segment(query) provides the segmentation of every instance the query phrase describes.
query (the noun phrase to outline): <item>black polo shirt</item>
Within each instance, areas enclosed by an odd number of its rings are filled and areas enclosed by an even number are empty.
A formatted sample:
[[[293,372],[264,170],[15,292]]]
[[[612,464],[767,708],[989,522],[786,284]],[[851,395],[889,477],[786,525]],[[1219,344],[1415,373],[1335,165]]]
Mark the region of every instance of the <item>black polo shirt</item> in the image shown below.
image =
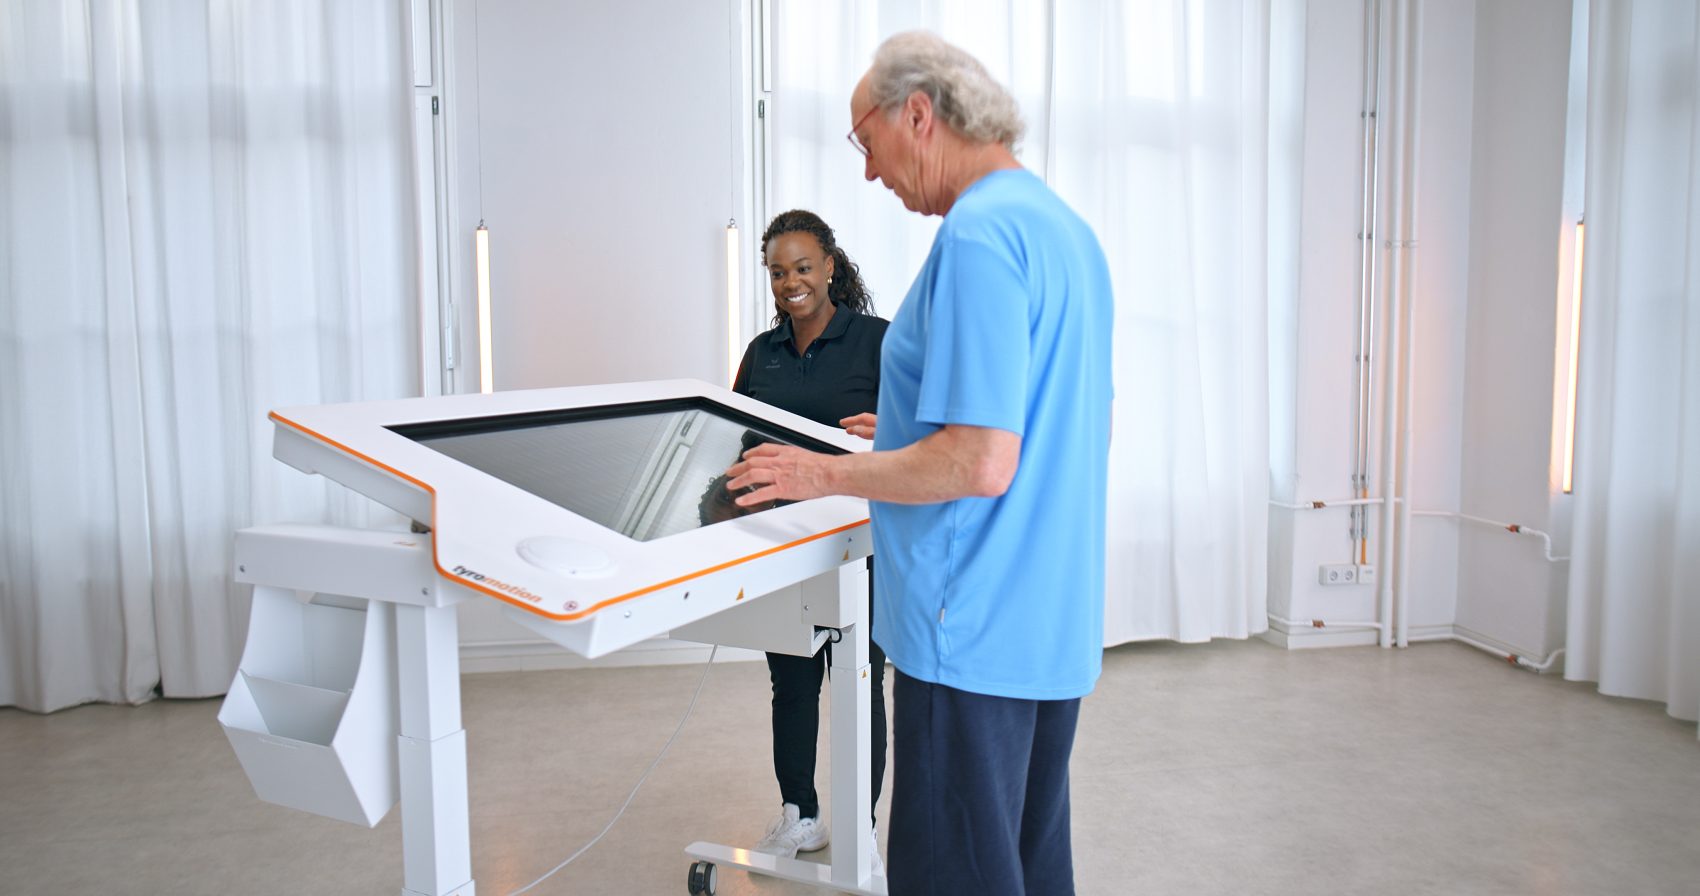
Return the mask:
[[[881,345],[889,322],[877,317],[855,313],[842,306],[835,306],[834,314],[818,338],[799,355],[795,346],[790,318],[755,338],[746,350],[733,385],[734,391],[834,428],[846,417],[877,410]]]

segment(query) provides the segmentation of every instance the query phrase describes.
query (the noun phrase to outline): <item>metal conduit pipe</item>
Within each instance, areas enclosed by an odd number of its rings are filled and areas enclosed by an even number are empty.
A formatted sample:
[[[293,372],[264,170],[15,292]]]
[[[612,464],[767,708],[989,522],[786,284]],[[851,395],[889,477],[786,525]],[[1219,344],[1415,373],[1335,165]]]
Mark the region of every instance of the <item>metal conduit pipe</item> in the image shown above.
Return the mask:
[[[1397,581],[1395,589],[1395,643],[1401,647],[1409,645],[1409,609],[1411,501],[1411,470],[1413,449],[1414,389],[1418,361],[1414,287],[1419,259],[1419,208],[1422,63],[1421,0],[1399,0],[1404,6],[1404,37],[1407,48],[1403,63],[1404,75],[1401,86],[1409,101],[1402,104],[1406,165],[1403,171],[1405,192],[1402,249],[1404,255],[1401,305],[1403,309],[1405,342],[1400,355],[1403,360],[1401,377],[1403,397],[1401,416],[1398,481],[1399,487],[1396,563]]]
[[[1411,640],[1418,641],[1456,641],[1494,655],[1506,660],[1510,663],[1542,674],[1553,666],[1557,659],[1565,653],[1565,648],[1558,648],[1548,655],[1545,660],[1537,662],[1522,655],[1511,652],[1456,633],[1419,636]]]
[[[1512,533],[1540,538],[1543,542],[1545,559],[1551,562],[1561,562],[1570,560],[1569,556],[1555,556],[1552,551],[1552,541],[1550,535],[1540,530],[1527,527],[1514,523],[1508,523],[1451,511],[1431,511],[1412,511],[1413,516],[1430,517],[1444,517],[1486,525],[1505,530]]]
[[[1383,499],[1379,498],[1354,498],[1346,499],[1317,500],[1308,502],[1292,503],[1282,502],[1271,500],[1267,503],[1271,506],[1293,510],[1306,510],[1323,509],[1329,507],[1348,507],[1359,508],[1364,506],[1381,504]]]
[[[1358,340],[1355,360],[1357,379],[1354,437],[1354,463],[1351,486],[1356,498],[1367,498],[1369,491],[1369,451],[1374,377],[1372,359],[1375,334],[1375,285],[1377,280],[1379,255],[1375,247],[1375,234],[1379,213],[1379,175],[1380,121],[1378,114],[1380,95],[1381,33],[1380,0],[1365,0],[1364,17],[1361,127],[1363,136],[1362,200],[1359,235],[1360,245],[1360,288],[1358,314]],[[1362,508],[1353,510],[1351,523],[1354,562],[1367,563],[1368,534],[1367,514]]]
[[[1394,250],[1389,239],[1389,275],[1384,293],[1387,309],[1383,362],[1386,372],[1382,421],[1382,476],[1381,493],[1384,498],[1396,499],[1398,456],[1395,427],[1398,415],[1397,355],[1402,339],[1401,295],[1398,288],[1403,272],[1402,253]],[[1405,156],[1403,149],[1405,125],[1400,87],[1403,83],[1403,54],[1397,40],[1389,40],[1392,89],[1387,92],[1391,112],[1387,126],[1392,145],[1390,171],[1396,174],[1404,170]],[[1379,529],[1378,566],[1382,572],[1377,585],[1378,618],[1391,624],[1394,611],[1392,577],[1389,573],[1393,559],[1394,502],[1390,500],[1381,505]],[[1390,176],[1390,222],[1400,221],[1404,213],[1403,196],[1394,177]],[[1393,647],[1390,625],[1381,629],[1380,647]],[[1397,5],[1399,0],[1388,0]]]

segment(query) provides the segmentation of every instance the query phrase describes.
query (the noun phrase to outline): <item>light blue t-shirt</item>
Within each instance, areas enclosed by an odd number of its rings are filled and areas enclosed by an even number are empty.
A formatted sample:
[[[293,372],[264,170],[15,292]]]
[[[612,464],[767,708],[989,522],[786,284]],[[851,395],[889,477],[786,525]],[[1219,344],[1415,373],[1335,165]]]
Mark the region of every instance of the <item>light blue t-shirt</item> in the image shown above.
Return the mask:
[[[1111,402],[1112,293],[1107,265],[1094,233],[1039,178],[1022,168],[989,173],[964,191],[944,218],[927,260],[887,332],[882,355],[876,450],[901,449],[950,423],[999,428],[1022,436],[1019,467],[1005,495],[921,505],[872,503],[877,608],[873,636],[904,675],[974,693],[1029,699],[1070,699],[1090,693],[1101,669],[1103,619],[1106,481]]]

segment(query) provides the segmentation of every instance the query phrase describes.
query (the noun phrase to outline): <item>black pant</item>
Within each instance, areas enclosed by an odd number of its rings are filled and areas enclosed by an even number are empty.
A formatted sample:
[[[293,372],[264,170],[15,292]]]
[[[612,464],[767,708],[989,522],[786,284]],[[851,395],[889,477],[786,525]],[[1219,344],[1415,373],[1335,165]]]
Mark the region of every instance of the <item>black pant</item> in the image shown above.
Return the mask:
[[[820,694],[823,672],[830,663],[831,644],[812,657],[767,653],[772,685],[772,736],[774,768],[784,802],[798,805],[800,818],[819,817],[819,802],[815,783]],[[870,812],[880,796],[886,760],[887,726],[883,683],[886,658],[882,649],[869,638],[871,781]],[[871,630],[873,609],[870,600],[869,625]]]
[[[1068,766],[1078,719],[1080,700],[1031,700],[982,695],[918,680],[898,670],[895,684],[894,793],[891,810],[887,883],[891,896],[1074,896]]]

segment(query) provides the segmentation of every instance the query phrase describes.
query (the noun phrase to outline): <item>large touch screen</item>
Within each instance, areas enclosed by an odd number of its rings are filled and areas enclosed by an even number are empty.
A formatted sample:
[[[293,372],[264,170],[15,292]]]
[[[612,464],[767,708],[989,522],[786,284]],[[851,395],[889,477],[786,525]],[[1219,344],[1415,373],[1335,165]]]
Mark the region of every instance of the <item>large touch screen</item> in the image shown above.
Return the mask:
[[[773,507],[739,508],[732,501],[723,474],[747,448],[765,442],[777,442],[835,454],[843,450],[779,428],[706,399],[693,398],[594,408],[390,426],[390,430],[630,538],[647,541]]]

